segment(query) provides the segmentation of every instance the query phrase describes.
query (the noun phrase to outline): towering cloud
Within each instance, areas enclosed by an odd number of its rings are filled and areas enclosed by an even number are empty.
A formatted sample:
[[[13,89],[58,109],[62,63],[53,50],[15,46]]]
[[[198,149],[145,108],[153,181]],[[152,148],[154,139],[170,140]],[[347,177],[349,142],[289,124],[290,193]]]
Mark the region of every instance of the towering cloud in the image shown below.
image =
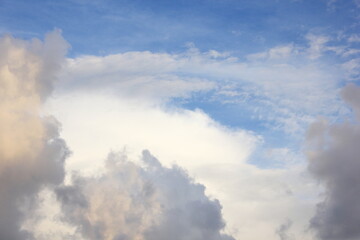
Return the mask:
[[[143,151],[142,162],[138,164],[126,160],[126,154],[111,154],[107,160],[105,173],[98,177],[86,177],[74,176],[73,185],[57,188],[57,197],[61,201],[63,210],[69,222],[76,225],[86,239],[97,240],[166,240],[170,239],[177,240],[234,240],[231,236],[221,233],[224,224],[221,213],[221,206],[218,201],[209,199],[205,194],[205,186],[196,183],[180,168],[175,166],[171,168],[163,167],[158,160],[147,151]]]
[[[39,40],[25,41],[15,39],[10,36],[6,36],[0,39],[0,171],[0,239],[11,239],[18,240],[31,238],[30,234],[20,229],[22,222],[27,211],[34,206],[37,193],[41,188],[62,183],[64,176],[64,159],[68,153],[64,141],[59,138],[57,121],[50,117],[41,116],[41,104],[51,92],[52,86],[56,72],[59,68],[67,49],[67,45],[61,36],[59,31],[55,31],[47,35],[44,43]]]
[[[359,205],[360,199],[360,129],[359,120],[360,100],[359,96],[360,88],[352,84],[345,87],[342,92],[343,97],[354,109],[357,116],[357,122],[346,122],[342,124],[329,125],[326,121],[319,121],[310,128],[308,134],[308,142],[313,149],[309,153],[309,168],[311,172],[325,187],[325,197],[323,201],[317,205],[317,210],[315,215],[311,221],[311,227],[315,229],[320,239],[333,240],[354,240],[360,238],[360,209]]]

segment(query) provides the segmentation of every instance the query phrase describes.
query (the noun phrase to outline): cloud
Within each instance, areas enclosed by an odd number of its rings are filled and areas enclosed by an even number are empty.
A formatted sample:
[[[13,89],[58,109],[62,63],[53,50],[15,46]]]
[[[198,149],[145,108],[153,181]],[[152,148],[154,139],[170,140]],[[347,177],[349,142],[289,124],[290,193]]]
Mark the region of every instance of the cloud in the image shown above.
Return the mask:
[[[123,54],[116,54],[103,57],[91,56],[85,56],[73,59],[68,59],[67,66],[63,73],[62,78],[64,81],[62,86],[68,90],[81,89],[91,90],[94,89],[107,89],[119,96],[135,99],[144,99],[152,103],[166,101],[172,98],[179,97],[188,97],[192,92],[203,91],[209,91],[215,87],[214,83],[195,76],[181,76],[172,73],[178,69],[179,61],[176,56],[165,54],[156,54],[149,52],[128,52]]]
[[[165,240],[169,239],[180,240],[235,240],[230,236],[220,232],[225,226],[221,213],[221,206],[218,201],[209,199],[205,194],[205,187],[191,179],[184,170],[176,166],[169,168],[163,167],[158,160],[147,151],[143,151],[141,166],[127,160],[125,154],[110,154],[106,162],[106,170],[100,177],[88,177],[74,176],[73,184],[56,189],[57,197],[61,201],[63,211],[67,220],[76,225],[87,239],[102,240],[124,239],[145,240]]]
[[[351,81],[358,80],[359,80],[360,74],[360,69],[359,71],[360,63],[360,58],[354,58],[342,64],[341,67],[344,69],[347,79]]]
[[[110,150],[125,148],[132,160],[141,149],[150,149],[167,166],[176,163],[184,167],[201,182],[207,186],[207,192],[219,199],[224,206],[223,212],[233,236],[251,240],[264,239],[278,239],[277,229],[286,218],[294,219],[291,231],[302,239],[312,239],[303,229],[313,212],[317,188],[304,174],[304,166],[290,160],[301,158],[289,151],[282,149],[274,149],[268,161],[284,162],[283,169],[259,169],[247,162],[254,150],[263,139],[252,132],[228,128],[214,121],[205,113],[200,110],[187,110],[171,106],[171,100],[178,97],[191,101],[191,96],[199,91],[206,91],[211,93],[209,98],[215,101],[225,102],[224,95],[228,96],[227,100],[237,103],[245,102],[253,110],[265,115],[266,120],[273,121],[271,125],[292,133],[297,132],[317,114],[331,115],[337,112],[341,105],[337,97],[337,86],[342,72],[337,68],[331,69],[316,59],[309,60],[308,56],[309,48],[301,48],[292,44],[269,49],[261,58],[250,58],[245,61],[217,52],[201,52],[192,45],[187,52],[175,54],[144,52],[129,52],[101,57],[87,56],[69,59],[56,95],[47,107],[62,121],[64,128],[63,135],[75,152],[67,164],[68,170],[76,169],[89,176],[100,171],[102,164],[101,158]],[[313,45],[313,50],[328,51],[326,41],[320,46]],[[253,225],[262,230],[254,232]]]
[[[293,224],[291,220],[288,220],[280,226],[277,230],[276,232],[278,235],[280,239],[281,240],[288,240],[295,239],[291,236],[290,236],[288,232],[292,225]]]
[[[60,229],[60,226],[53,227],[54,222],[43,224],[46,229],[39,229],[37,225],[42,214],[54,216],[48,202],[44,202],[42,189],[55,187],[63,182],[65,176],[64,161],[69,153],[64,141],[59,137],[59,123],[55,118],[44,116],[43,105],[51,93],[56,74],[60,67],[67,47],[58,30],[46,36],[44,42],[37,40],[27,42],[7,37],[1,39],[0,46],[5,54],[0,58],[1,68],[0,139],[2,143],[0,147],[0,203],[0,239],[43,239]],[[229,240],[234,238],[221,233],[225,225],[221,213],[221,206],[218,201],[209,199],[205,194],[205,186],[194,183],[183,170],[177,167],[169,168],[162,167],[159,162],[145,151],[143,158],[148,167],[141,167],[133,163],[120,160],[115,156],[107,161],[108,168],[103,178],[80,176],[74,179],[74,185],[57,188],[57,196],[63,205],[69,221],[80,227],[84,236],[90,239],[124,239],[125,235],[132,239],[168,239],[170,234],[176,233],[179,239],[200,239]],[[221,127],[201,112],[185,112],[183,119],[177,117],[173,119],[174,124],[180,126],[189,118],[193,120],[189,122],[198,133],[210,133],[209,138],[226,138],[222,132]],[[239,131],[230,137],[237,141],[248,139],[251,146],[256,138],[247,139],[248,133]],[[120,232],[114,222],[128,226]],[[70,236],[69,233],[62,233],[58,236]],[[212,125],[211,131],[203,130]],[[237,144],[231,144],[230,148],[238,147]],[[162,118],[158,111],[154,116]],[[176,197],[174,189],[181,194]],[[101,195],[108,190],[107,195]],[[175,212],[180,214],[173,217]],[[245,152],[240,157],[249,153]],[[78,110],[76,115],[82,112]]]
[[[22,224],[28,212],[36,205],[35,199],[39,190],[44,187],[61,183],[64,177],[64,160],[68,152],[64,141],[60,139],[58,131],[59,125],[55,118],[42,116],[41,106],[46,97],[51,93],[53,83],[55,79],[55,74],[59,69],[65,53],[67,46],[59,31],[55,31],[46,35],[44,42],[36,39],[29,42],[16,39],[10,36],[5,36],[0,39],[0,95],[0,239],[30,239],[31,234],[21,229]]]
[[[347,42],[356,42],[354,43],[359,42],[360,42],[360,35],[356,34],[352,34],[347,40],[349,41]]]
[[[81,91],[55,96],[48,104],[48,108],[62,123],[62,135],[74,152],[67,161],[67,171],[75,170],[86,176],[96,176],[103,171],[103,157],[111,150],[115,151],[125,149],[126,155],[132,160],[137,159],[142,149],[148,149],[161,160],[164,166],[169,167],[174,163],[184,168],[200,182],[206,186],[206,193],[217,198],[223,206],[223,215],[227,223],[227,228],[235,238],[252,240],[263,239],[279,239],[275,231],[284,220],[291,217],[294,221],[291,231],[303,239],[311,239],[302,232],[312,214],[313,205],[317,202],[316,195],[316,187],[308,178],[304,177],[304,167],[293,164],[295,157],[291,151],[283,149],[273,151],[269,162],[276,158],[275,162],[286,162],[284,169],[260,169],[248,163],[257,147],[262,143],[263,139],[254,133],[241,129],[229,128],[220,124],[212,119],[205,113],[199,110],[194,111],[170,107],[146,106],[137,104],[127,99],[92,92],[86,93]],[[254,225],[259,230],[254,232]]]
[[[326,115],[335,114],[341,106],[337,94],[338,84],[342,78],[345,70],[339,66],[331,68],[315,60],[325,51],[329,50],[327,45],[328,37],[308,34],[308,39],[310,43],[308,48],[299,47],[292,44],[274,47],[265,52],[249,55],[246,61],[240,59],[227,54],[220,53],[213,51],[201,52],[192,45],[186,52],[176,54],[145,52],[128,52],[101,57],[95,56],[85,56],[68,59],[66,67],[62,73],[62,81],[58,86],[59,92],[84,91],[103,91],[120,97],[134,100],[143,104],[162,104],[170,102],[175,98],[185,99],[191,102],[191,97],[200,92],[205,92],[209,94],[207,101],[215,101],[224,103],[245,104],[256,118],[275,123],[271,125],[288,133],[298,133],[319,114]],[[304,91],[308,97],[304,99]]]
[[[257,60],[272,59],[270,60],[283,59],[287,59],[293,55],[297,54],[298,50],[292,44],[288,44],[290,45],[277,46],[273,48],[268,49],[266,52],[262,52],[248,55],[247,58],[248,59],[252,61]]]
[[[190,173],[207,186],[207,193],[219,198],[224,206],[223,213],[234,236],[246,239],[277,239],[280,235],[286,238],[286,231],[276,232],[283,219],[289,218],[294,219],[291,232],[303,239],[312,239],[302,230],[312,213],[312,207],[317,198],[313,196],[317,189],[303,174],[303,166],[296,166],[296,163],[283,164],[284,169],[260,169],[246,162],[263,138],[251,132],[225,127],[211,119],[208,115],[200,110],[185,110],[170,105],[173,98],[189,99],[197,91],[210,91],[212,100],[223,101],[226,94],[235,103],[244,101],[257,111],[260,107],[268,111],[267,120],[274,121],[287,131],[296,132],[301,124],[311,122],[311,117],[320,113],[330,115],[338,111],[340,104],[337,98],[337,84],[342,73],[338,68],[330,69],[314,59],[310,61],[306,54],[311,50],[321,54],[328,50],[325,42],[318,41],[315,36],[311,49],[290,45],[276,47],[265,52],[261,57],[249,58],[247,63],[229,55],[211,51],[203,53],[191,46],[187,52],[178,54],[165,54],[146,52],[130,52],[102,57],[88,56],[69,59],[61,75],[63,81],[59,83],[56,95],[47,106],[64,125],[63,136],[75,152],[66,165],[68,170],[80,169],[82,175],[78,177],[80,187],[64,188],[61,196],[80,205],[80,215],[84,214],[81,209],[82,203],[96,201],[90,193],[98,188],[89,186],[82,188],[81,181],[97,183],[98,179],[92,175],[101,172],[102,158],[109,150],[125,148],[131,160],[143,149],[151,149],[167,166],[176,163],[188,169]],[[76,211],[69,210],[71,222],[77,223],[92,239],[115,231],[107,219],[97,227],[95,218],[88,224],[81,216],[71,216]],[[135,217],[135,223],[149,228],[156,220],[157,203],[147,199],[154,210],[151,216]],[[296,159],[290,150],[273,148],[271,158],[278,162]],[[137,231],[125,231],[125,235],[135,237],[144,235],[140,227]],[[160,238],[166,233],[160,230],[152,235]],[[116,216],[117,221],[124,222],[123,216]],[[253,225],[262,230],[254,233]],[[73,192],[85,192],[83,197]],[[103,190],[106,184],[100,181]],[[131,209],[118,209],[127,212]]]
[[[360,119],[360,89],[355,84],[351,83],[350,83],[342,89],[342,98],[349,104],[350,104],[356,115],[357,119]]]
[[[360,230],[358,224],[360,220],[360,210],[359,206],[360,196],[360,179],[359,175],[360,167],[360,162],[359,158],[360,154],[358,144],[360,140],[359,115],[359,110],[360,102],[358,96],[359,88],[352,83],[343,89],[342,93],[343,97],[353,108],[357,116],[357,121],[353,123],[348,122],[331,125],[324,120],[320,120],[312,125],[309,130],[307,139],[310,149],[308,155],[310,172],[323,184],[325,188],[323,201],[318,204],[316,213],[310,223],[311,228],[315,229],[320,239],[335,240],[348,240],[359,239],[360,235]]]
[[[187,169],[200,167],[206,164],[214,164],[221,163],[225,164],[245,162],[261,138],[252,132],[240,129],[234,129],[228,128],[211,119],[207,114],[200,110],[188,110],[172,107],[159,107],[139,105],[129,100],[99,93],[87,93],[79,92],[65,95],[57,96],[48,102],[47,109],[55,115],[61,122],[63,126],[62,134],[74,151],[71,158],[75,158],[74,162],[69,159],[67,163],[69,170],[88,169],[92,172],[102,165],[101,160],[110,150],[126,148],[128,152],[133,158],[143,149],[149,149],[168,165],[176,163]],[[85,164],[89,161],[93,162],[92,165]],[[89,151],[89,149],[96,149],[96,151]]]
[[[308,50],[309,58],[312,59],[316,59],[322,56],[323,52],[327,50],[326,45],[330,40],[331,39],[327,36],[322,35],[308,34],[306,37],[309,42],[309,46],[310,45]],[[333,3],[335,1],[330,1],[330,3]]]

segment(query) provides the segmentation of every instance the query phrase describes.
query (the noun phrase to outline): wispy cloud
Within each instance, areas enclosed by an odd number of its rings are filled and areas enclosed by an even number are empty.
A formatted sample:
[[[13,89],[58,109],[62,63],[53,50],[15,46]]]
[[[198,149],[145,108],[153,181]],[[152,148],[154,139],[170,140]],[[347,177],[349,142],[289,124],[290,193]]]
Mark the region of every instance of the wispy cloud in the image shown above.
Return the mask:
[[[306,48],[290,45],[280,46],[270,49],[266,52],[253,54],[248,56],[248,61],[243,61],[228,54],[222,54],[212,51],[202,53],[192,46],[187,52],[180,54],[162,54],[147,52],[131,52],[103,57],[86,56],[68,60],[68,65],[62,76],[64,81],[60,87],[71,89],[89,89],[100,88],[109,90],[118,95],[133,98],[144,98],[163,102],[175,97],[188,98],[200,91],[205,92],[211,92],[217,101],[231,102],[235,103],[239,101],[261,110],[267,121],[273,121],[283,130],[290,132],[297,132],[315,116],[319,114],[331,115],[339,111],[341,104],[337,97],[338,85],[344,76],[343,67],[330,67],[320,61],[312,61],[323,55],[325,51],[329,51],[327,38],[309,35],[310,46]],[[248,95],[247,99],[243,99],[244,94]],[[330,101],[332,107],[328,108]],[[306,99],[302,93],[306,93]],[[226,95],[226,99],[221,97]]]

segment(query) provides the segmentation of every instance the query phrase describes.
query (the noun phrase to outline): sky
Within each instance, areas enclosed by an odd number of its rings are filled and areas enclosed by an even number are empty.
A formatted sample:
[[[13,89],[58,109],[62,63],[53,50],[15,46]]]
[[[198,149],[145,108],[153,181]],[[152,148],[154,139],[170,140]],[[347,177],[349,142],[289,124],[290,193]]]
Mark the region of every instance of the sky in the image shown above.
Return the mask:
[[[356,0],[159,0],[155,1],[133,0],[0,0],[0,239],[27,240],[248,240],[360,240],[360,177],[360,154],[358,146],[360,139],[360,1]]]

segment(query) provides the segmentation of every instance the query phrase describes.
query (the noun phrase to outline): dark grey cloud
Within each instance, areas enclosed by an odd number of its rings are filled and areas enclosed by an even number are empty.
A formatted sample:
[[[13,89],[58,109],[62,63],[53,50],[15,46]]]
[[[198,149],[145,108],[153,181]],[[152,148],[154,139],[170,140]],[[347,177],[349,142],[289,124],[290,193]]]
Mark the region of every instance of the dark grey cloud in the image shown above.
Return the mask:
[[[15,163],[5,167],[2,167],[0,177],[0,239],[12,239],[16,240],[29,239],[32,235],[24,230],[20,230],[23,221],[33,208],[37,208],[37,193],[44,187],[51,187],[62,183],[65,174],[64,169],[64,161],[68,153],[66,146],[63,140],[56,135],[47,135],[44,141],[40,152],[33,157],[17,159]]]
[[[278,235],[280,240],[292,240],[294,239],[292,235],[289,234],[289,231],[293,223],[292,221],[288,219],[285,223],[281,224],[277,230],[276,229],[276,234]]]
[[[358,120],[360,120],[360,88],[355,85],[356,84],[351,83],[344,87],[342,91],[341,92],[342,97],[346,102],[350,104],[354,111]]]
[[[60,201],[67,220],[78,228],[87,239],[105,240],[123,240],[127,239],[146,240],[235,240],[231,236],[221,233],[225,226],[222,216],[220,203],[206,196],[204,186],[193,181],[184,170],[176,166],[169,168],[163,167],[158,160],[151,155],[148,151],[144,151],[142,157],[142,163],[138,165],[127,160],[124,154],[110,154],[106,164],[106,172],[100,177],[88,177],[74,176],[73,185],[57,188],[57,196]]]
[[[320,120],[312,125],[308,132],[307,142],[310,149],[308,153],[309,165],[309,171],[325,186],[324,200],[317,205],[316,212],[310,223],[311,228],[316,230],[318,237],[325,240],[353,240],[360,239],[360,144],[360,127],[359,123],[360,91],[359,87],[352,84],[345,87],[342,92],[343,97],[353,108],[358,117],[357,122],[337,124],[330,125],[324,120]]]
[[[41,104],[51,92],[51,87],[64,56],[67,46],[58,30],[47,35],[44,42],[35,39],[29,42],[15,39],[10,36],[0,37],[0,171],[0,239],[14,240],[33,239],[32,235],[21,228],[23,222],[32,209],[38,204],[37,195],[40,190],[45,187],[51,187],[62,183],[65,174],[64,169],[64,160],[68,153],[65,143],[59,136],[59,124],[54,118],[41,116]]]

